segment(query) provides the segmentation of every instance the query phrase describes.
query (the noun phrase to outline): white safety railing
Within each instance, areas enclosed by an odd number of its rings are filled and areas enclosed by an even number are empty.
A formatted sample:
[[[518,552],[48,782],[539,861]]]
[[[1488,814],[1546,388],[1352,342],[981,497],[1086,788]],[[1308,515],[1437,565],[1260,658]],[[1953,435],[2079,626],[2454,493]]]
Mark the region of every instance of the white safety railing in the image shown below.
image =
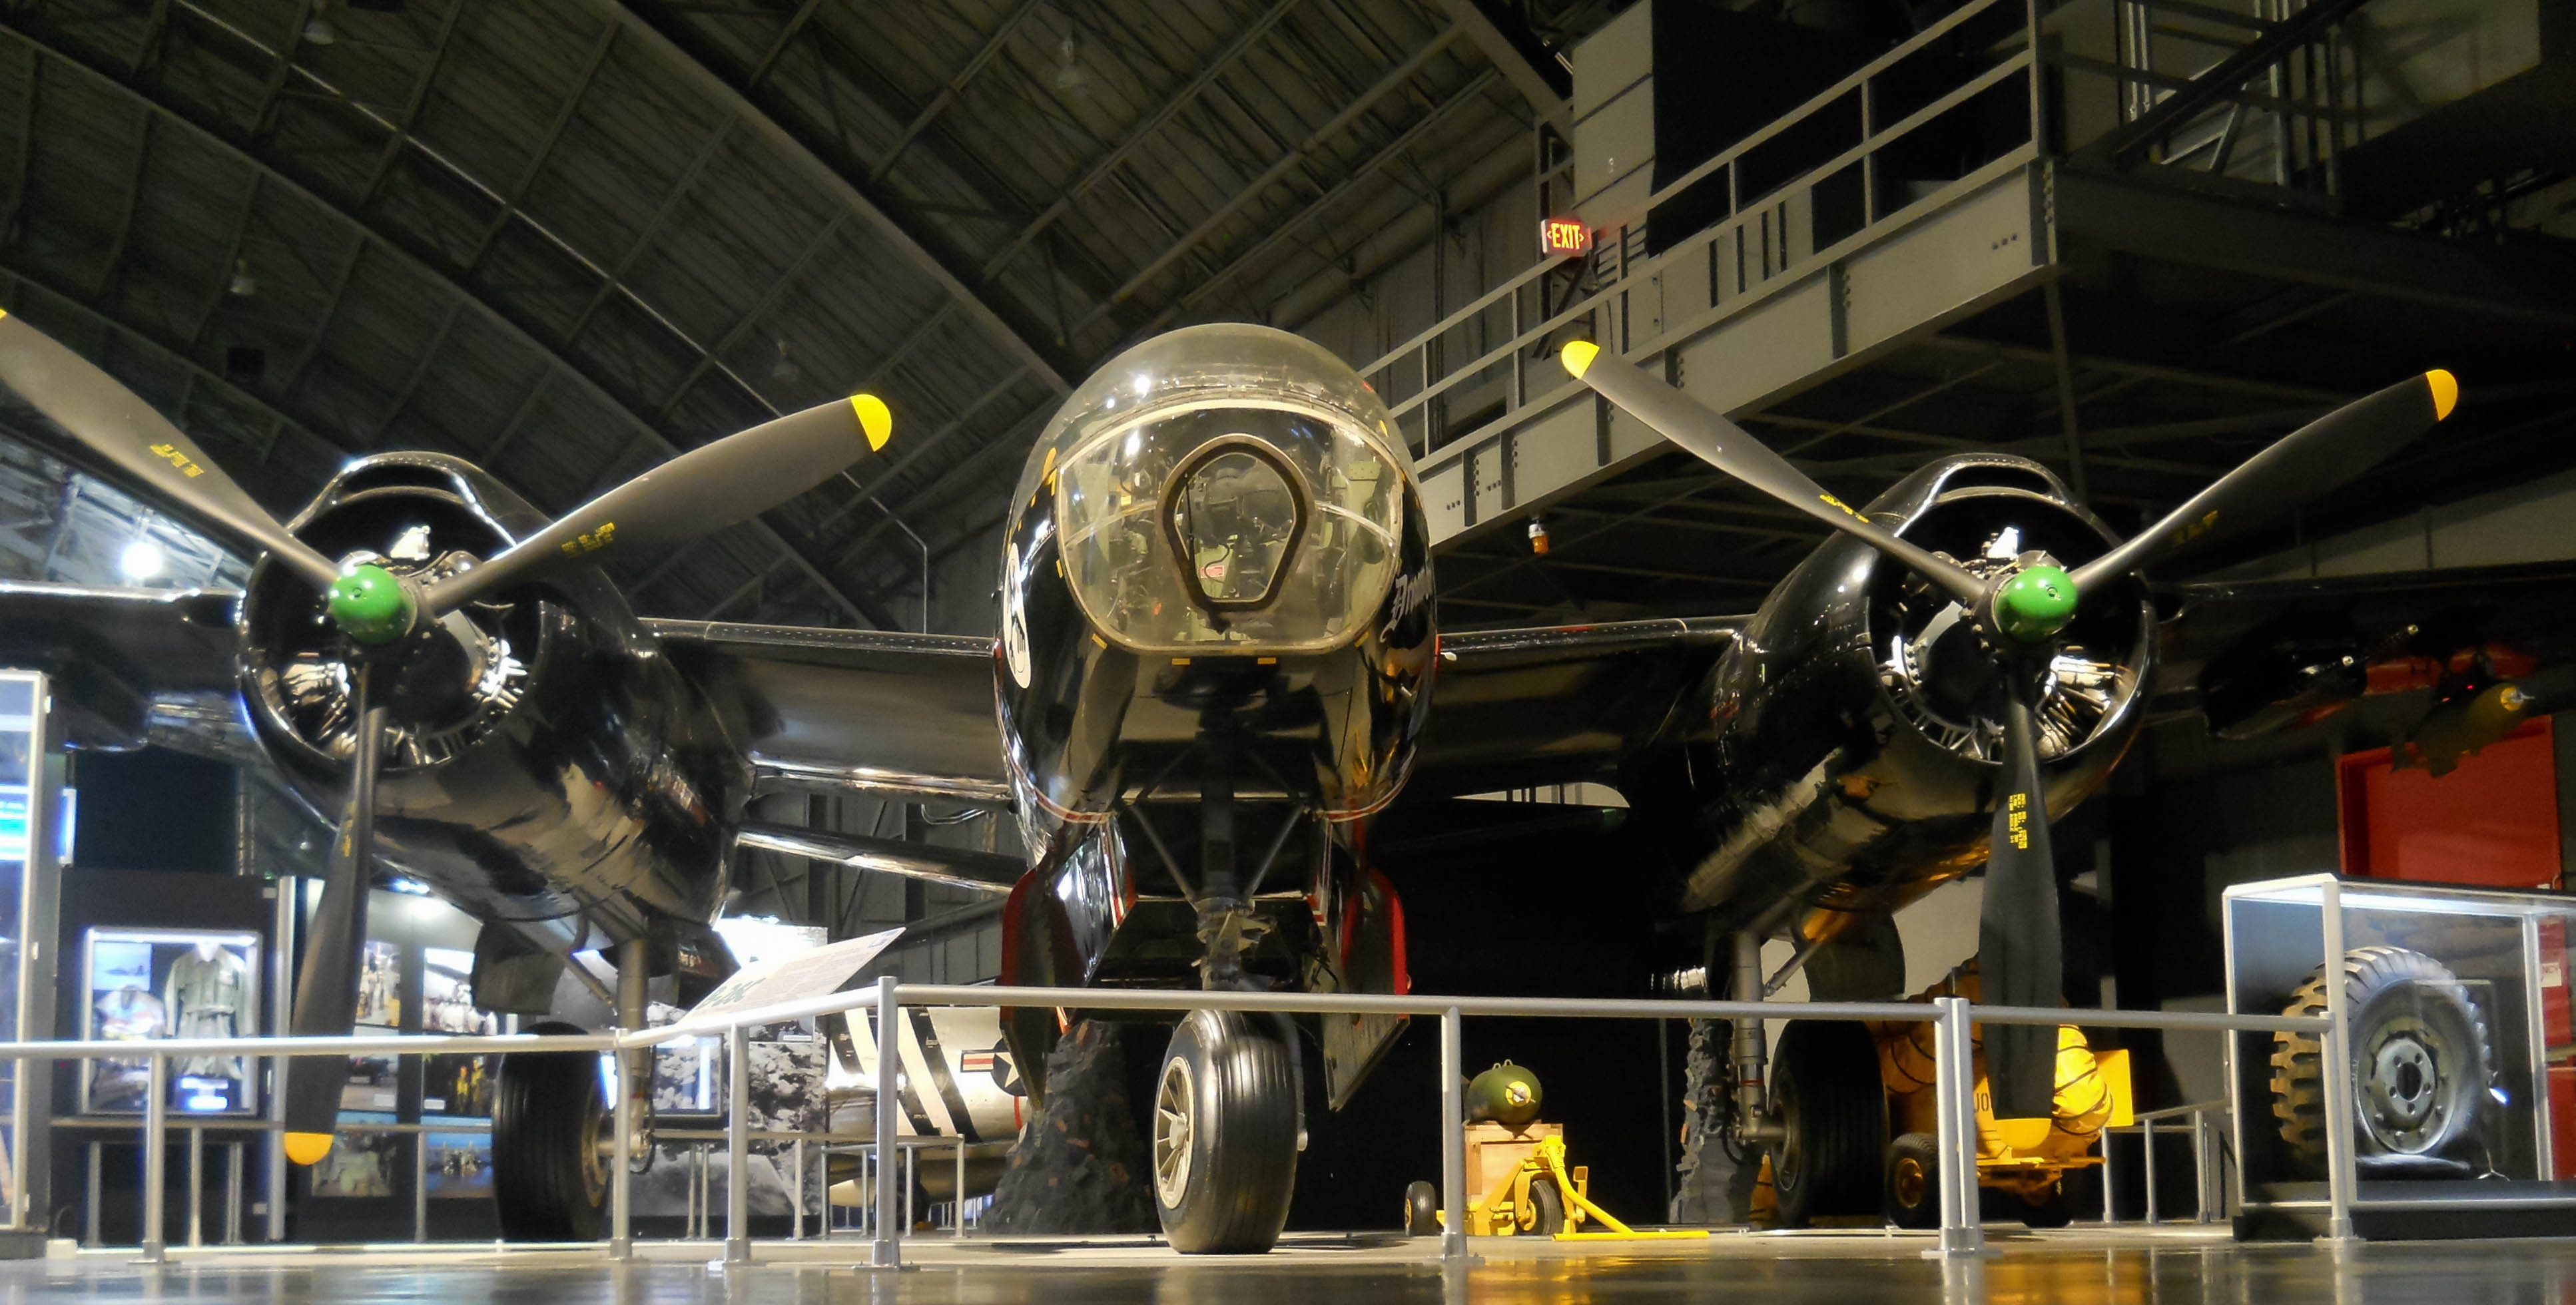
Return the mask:
[[[2117,1223],[2114,1137],[2134,1135],[2141,1139],[2144,1194],[2143,1222],[2150,1226],[2164,1222],[2160,1209],[2156,1144],[2158,1137],[2182,1135],[2190,1140],[2194,1180],[2194,1223],[2213,1223],[2225,1214],[2226,1204],[2217,1149],[2225,1134],[2230,1108],[2226,1101],[2210,1101],[2138,1113],[2132,1125],[2102,1129],[2103,1225]]]
[[[165,1256],[168,1066],[175,1059],[214,1054],[263,1057],[596,1051],[646,1047],[721,1032],[729,1049],[725,1260],[748,1263],[753,1250],[748,1231],[749,1029],[875,1007],[880,1028],[903,1028],[905,1005],[1173,1012],[1198,1010],[1423,1016],[1440,1020],[1440,1115],[1426,1122],[1442,1136],[1443,1258],[1467,1255],[1462,1033],[1466,1017],[1614,1019],[1802,1019],[1935,1023],[1937,1139],[1941,1161],[1941,1226],[1936,1255],[1978,1254],[1984,1247],[1979,1223],[1975,1112],[1969,1054],[1972,1023],[2130,1028],[2221,1033],[2291,1031],[2323,1035],[2330,1064],[2341,1063],[2337,1023],[2328,1017],[1975,1006],[1954,996],[1923,1002],[1823,1003],[1405,996],[901,984],[889,975],[873,986],[616,1034],[464,1036],[449,1035],[161,1040],[149,1043],[0,1042],[0,1058],[28,1062],[109,1058],[150,1060],[151,1092],[144,1120],[143,1256]],[[633,1255],[630,1153],[637,1135],[631,1094],[618,1092],[609,1207],[611,1257]],[[899,1267],[908,1228],[896,1182],[871,1182],[870,1265]],[[953,1144],[950,1139],[900,1139],[899,1093],[877,1092],[873,1138],[897,1138],[900,1149]],[[2325,1074],[2330,1119],[2352,1120],[2351,1075]],[[2351,1127],[2328,1128],[2329,1170],[2350,1173]],[[2336,1228],[2350,1228],[2351,1185],[2329,1184]],[[244,1121],[241,1127],[270,1130],[272,1164],[282,1159],[282,1135],[273,1121]],[[401,1126],[359,1123],[342,1131],[401,1131]],[[418,1131],[460,1131],[444,1125],[413,1125]]]

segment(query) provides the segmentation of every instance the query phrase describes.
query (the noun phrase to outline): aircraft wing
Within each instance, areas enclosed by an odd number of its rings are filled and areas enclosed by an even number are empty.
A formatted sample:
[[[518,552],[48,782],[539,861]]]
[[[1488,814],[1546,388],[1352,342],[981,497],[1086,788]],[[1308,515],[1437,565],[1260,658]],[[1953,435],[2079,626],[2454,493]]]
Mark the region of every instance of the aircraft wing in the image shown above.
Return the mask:
[[[1432,707],[1405,796],[1432,797],[1611,778],[1624,758],[1692,723],[1687,704],[1745,619],[1719,616],[1444,634],[1432,692]]]
[[[995,709],[992,640],[969,637],[650,619],[643,622],[678,669],[706,692],[733,738],[748,751],[759,784],[766,789],[860,790],[982,805],[1005,805],[1011,800]]]
[[[2245,737],[2303,724],[2362,694],[2516,678],[2576,660],[2576,560],[2486,567],[2449,568],[2287,580],[2201,582],[2157,587],[2159,604],[2171,611],[2160,632],[2162,656],[2151,709],[2160,715],[2198,711],[2222,736]]]

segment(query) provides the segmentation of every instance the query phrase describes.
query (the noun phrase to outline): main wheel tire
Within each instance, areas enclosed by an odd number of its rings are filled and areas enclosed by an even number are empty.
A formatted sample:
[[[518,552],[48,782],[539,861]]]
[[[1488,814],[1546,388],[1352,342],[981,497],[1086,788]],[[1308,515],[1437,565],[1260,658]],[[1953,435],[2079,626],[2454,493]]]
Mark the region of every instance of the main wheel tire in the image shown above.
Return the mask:
[[[1779,1227],[1803,1227],[1819,1216],[1869,1214],[1880,1204],[1882,1161],[1888,1131],[1886,1105],[1875,1046],[1863,1025],[1848,1022],[1792,1021],[1783,1032],[1772,1066],[1772,1099],[1785,1135],[1771,1152]]]
[[[2359,1150],[2362,1155],[2438,1156],[2471,1132],[2492,1073],[2492,1048],[2483,1017],[2450,970],[2423,953],[2388,945],[2347,950],[2341,966],[2350,1021]],[[2285,1032],[2276,1034],[2271,1081],[2273,1114],[2294,1160],[2311,1171],[2323,1170],[2326,1152],[2323,1052],[2319,1036]],[[2296,991],[2284,1014],[2320,1018],[2328,1011],[2322,966]]]
[[[1431,1182],[1418,1180],[1408,1185],[1405,1192],[1404,1230],[1408,1237],[1424,1237],[1436,1235],[1440,1230],[1440,1204],[1437,1190]]]
[[[1526,1231],[1537,1236],[1552,1237],[1566,1230],[1565,1201],[1553,1177],[1540,1177],[1532,1180],[1528,1188],[1530,1209],[1528,1220],[1523,1225]]]
[[[1889,1149],[1883,1197],[1884,1214],[1892,1224],[1905,1229],[1931,1229],[1939,1226],[1941,1219],[1941,1171],[1937,1141],[1933,1134],[1911,1133],[1899,1137]]]
[[[601,1237],[611,1162],[606,1151],[613,1141],[613,1115],[607,1101],[597,1052],[521,1052],[500,1057],[492,1127],[493,1186],[501,1235],[509,1241],[590,1241]],[[578,1028],[540,1026],[531,1032],[578,1033]]]
[[[1265,1252],[1275,1244],[1284,1226],[1295,1178],[1299,1116],[1293,1048],[1272,1020],[1231,1012],[1195,1011],[1181,1022],[1163,1059],[1152,1100],[1151,1161],[1156,1203],[1167,1241],[1184,1254]]]

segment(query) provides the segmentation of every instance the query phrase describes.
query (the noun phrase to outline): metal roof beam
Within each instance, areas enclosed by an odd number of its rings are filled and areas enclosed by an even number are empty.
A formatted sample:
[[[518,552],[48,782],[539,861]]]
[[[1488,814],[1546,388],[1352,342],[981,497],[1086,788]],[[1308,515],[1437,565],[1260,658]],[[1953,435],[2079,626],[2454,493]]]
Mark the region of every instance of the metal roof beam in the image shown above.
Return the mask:
[[[1017,255],[1110,173],[1149,137],[1232,66],[1297,5],[1301,0],[1275,0],[1274,4],[1225,47],[1184,86],[1135,124],[1128,133],[1092,164],[982,267],[979,279],[989,284]]]
[[[1360,183],[1403,155],[1434,125],[1481,94],[1498,75],[1489,68],[1433,108],[1323,194],[1293,214],[1271,225],[1271,232],[1171,304],[1166,306],[1140,334],[1152,334],[1179,314],[1201,302],[1266,255],[1283,240],[1348,196]]]
[[[92,290],[93,296],[104,296],[113,285],[130,239],[149,163],[153,123],[156,116],[148,105],[143,109],[138,127],[133,164],[118,221],[99,275]],[[25,129],[31,134],[35,128],[31,120]]]
[[[17,222],[30,188],[42,65],[42,53],[30,47],[20,107],[20,120],[26,125],[20,134],[13,165],[13,181],[4,211],[0,209],[0,242],[13,239]]]
[[[1132,297],[1176,259],[1203,244],[1216,228],[1279,181],[1317,150],[1350,126],[1384,97],[1405,85],[1461,33],[1454,25],[1446,29],[1356,97],[1347,106],[1243,187],[1197,226],[1146,264],[1070,330],[1078,332]]]
[[[370,206],[391,174],[393,166],[409,143],[429,94],[443,65],[459,20],[470,0],[450,0],[450,6],[436,34],[430,55],[403,107],[394,120],[393,128],[353,208],[362,213]]]
[[[23,291],[32,291],[43,296],[51,306],[57,306],[89,321],[108,336],[183,369],[192,383],[212,387],[233,404],[266,417],[278,427],[293,429],[323,444],[346,448],[350,441],[329,437],[285,414],[260,396],[237,385],[198,363],[181,344],[157,340],[142,328],[16,266],[0,265],[0,277]],[[258,478],[244,477],[245,484],[258,485]],[[184,413],[175,412],[169,415],[184,423]]]
[[[145,103],[173,125],[198,137],[203,144],[261,175],[267,184],[277,185],[356,232],[359,240],[424,280],[473,305],[485,318],[489,327],[564,374],[601,411],[612,413],[641,432],[668,457],[681,451],[670,438],[584,373],[562,354],[526,332],[498,308],[442,270],[427,264],[331,201],[308,190],[247,149],[191,121],[122,80],[47,46],[22,30],[0,29],[0,33],[30,46],[64,66],[93,79],[120,94]],[[776,530],[764,517],[745,523],[778,550],[850,616],[876,624],[876,620],[863,605]]]
[[[733,121],[721,122],[689,160],[681,175],[672,183],[648,221],[561,337],[568,343],[578,338],[593,317],[624,284],[625,279],[658,237],[674,213],[679,209],[703,170],[716,157],[733,132]],[[702,366],[691,371],[692,380],[703,370]]]
[[[879,234],[878,248],[913,267],[955,300],[1002,347],[1060,394],[1072,388],[1053,362],[1034,342],[1017,331],[996,309],[928,250],[917,236],[898,221],[854,179],[843,174],[747,97],[751,88],[736,86],[654,27],[625,0],[586,0],[587,4],[616,18],[623,31],[656,49],[687,78],[726,102],[791,163],[871,226]]]
[[[1439,0],[1441,6],[1510,83],[1564,139],[1572,140],[1572,123],[1570,111],[1571,75],[1517,17],[1476,0]]]
[[[453,331],[466,303],[460,298],[451,302],[430,342],[421,352],[414,368],[370,433],[371,447],[382,447],[386,435],[406,410],[422,385]]]
[[[279,389],[281,397],[291,399],[294,391],[319,353],[370,243],[371,233],[361,227],[352,242],[349,254],[340,264],[334,280],[327,291],[323,310],[293,365],[284,377]]]
[[[822,0],[803,0],[796,11],[791,15],[767,49],[746,76],[745,90],[757,89],[819,8]]]
[[[498,196],[499,208],[461,263],[469,270],[479,265],[493,244],[507,228],[531,188],[539,178],[615,44],[621,29],[614,23],[605,25],[547,130],[525,169],[505,193]]]
[[[1044,4],[1047,0],[1024,0],[1000,21],[976,53],[915,115],[895,142],[870,170],[871,181],[881,180],[919,136],[950,106],[960,97],[968,84],[998,55],[1025,20]],[[756,86],[759,76],[755,74],[751,82]]]

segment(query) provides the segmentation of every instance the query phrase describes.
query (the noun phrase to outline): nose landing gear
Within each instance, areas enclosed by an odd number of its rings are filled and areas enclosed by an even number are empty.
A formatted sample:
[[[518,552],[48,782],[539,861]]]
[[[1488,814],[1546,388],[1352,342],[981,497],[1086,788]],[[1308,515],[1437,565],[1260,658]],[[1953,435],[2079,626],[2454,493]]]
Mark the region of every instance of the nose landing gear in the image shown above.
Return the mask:
[[[1259,1253],[1275,1245],[1286,1220],[1298,1154],[1297,1050],[1272,1018],[1232,1012],[1196,1011],[1180,1023],[1156,1076],[1152,1105],[1151,1154],[1156,1205],[1167,1239],[1181,1253]]]

